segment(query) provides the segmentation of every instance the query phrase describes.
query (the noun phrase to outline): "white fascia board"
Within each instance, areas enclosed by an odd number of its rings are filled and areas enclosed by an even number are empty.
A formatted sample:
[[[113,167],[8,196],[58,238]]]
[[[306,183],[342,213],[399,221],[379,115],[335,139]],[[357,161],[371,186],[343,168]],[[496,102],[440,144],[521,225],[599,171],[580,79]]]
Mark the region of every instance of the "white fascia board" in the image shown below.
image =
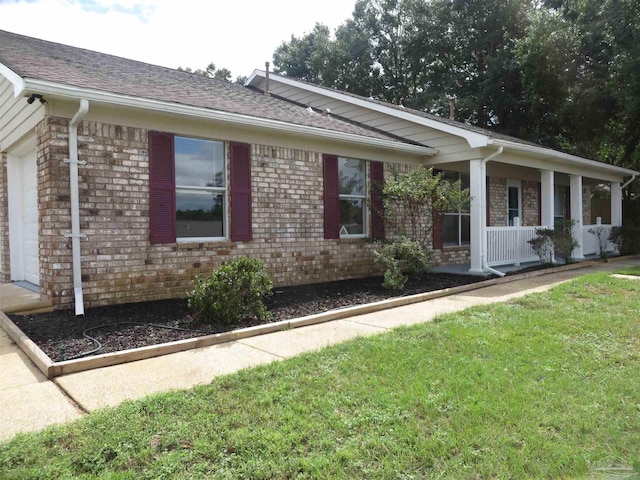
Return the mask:
[[[20,96],[25,89],[26,85],[25,80],[8,67],[1,63],[0,64],[0,74],[6,78],[12,83],[14,90],[14,97]]]
[[[96,90],[86,89],[55,83],[37,80],[27,80],[26,87],[29,91],[36,91],[42,94],[49,94],[71,99],[83,98],[93,102],[150,110],[225,122],[245,126],[250,126],[282,132],[309,136],[317,138],[391,150],[419,156],[432,156],[438,153],[438,150],[430,147],[405,143],[308,126],[294,124],[286,122],[215,110],[156,100],[117,94]]]
[[[408,121],[417,124],[421,125],[456,136],[464,138],[467,142],[470,148],[476,148],[488,146],[490,135],[485,135],[417,115],[411,113],[375,103],[368,100],[355,97],[331,90],[301,82],[294,79],[274,74],[270,76],[270,82],[277,82],[341,101],[364,108]],[[257,80],[265,77],[265,72],[261,70],[255,70],[244,85],[246,86],[257,86]]]
[[[625,176],[640,175],[640,172],[625,168],[605,163],[587,159],[577,156],[561,152],[548,148],[497,139],[491,139],[490,144],[497,146],[501,146],[509,150],[521,152],[530,155],[554,160],[558,160],[582,167],[591,171],[599,171],[620,176]]]

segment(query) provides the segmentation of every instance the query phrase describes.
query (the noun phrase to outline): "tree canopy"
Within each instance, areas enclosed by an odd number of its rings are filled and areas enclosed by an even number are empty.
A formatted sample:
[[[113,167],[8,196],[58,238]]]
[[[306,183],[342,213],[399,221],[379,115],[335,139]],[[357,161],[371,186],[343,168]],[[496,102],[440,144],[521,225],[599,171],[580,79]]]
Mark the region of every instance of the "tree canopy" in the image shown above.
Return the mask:
[[[329,87],[396,103],[402,100],[406,106],[440,115],[448,115],[448,96],[456,97],[456,119],[465,122],[576,154],[631,168],[640,168],[640,2],[636,0],[357,0],[352,17],[332,32],[323,24],[316,24],[312,31],[283,43],[274,51],[274,68],[278,73]]]

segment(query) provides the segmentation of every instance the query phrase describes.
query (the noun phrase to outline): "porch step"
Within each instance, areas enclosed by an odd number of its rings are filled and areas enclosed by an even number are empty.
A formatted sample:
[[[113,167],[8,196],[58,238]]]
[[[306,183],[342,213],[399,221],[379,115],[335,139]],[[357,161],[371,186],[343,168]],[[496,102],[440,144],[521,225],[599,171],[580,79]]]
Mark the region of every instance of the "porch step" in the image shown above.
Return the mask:
[[[15,314],[39,313],[54,309],[50,303],[42,301],[39,294],[14,284],[8,283],[0,284],[0,312]]]

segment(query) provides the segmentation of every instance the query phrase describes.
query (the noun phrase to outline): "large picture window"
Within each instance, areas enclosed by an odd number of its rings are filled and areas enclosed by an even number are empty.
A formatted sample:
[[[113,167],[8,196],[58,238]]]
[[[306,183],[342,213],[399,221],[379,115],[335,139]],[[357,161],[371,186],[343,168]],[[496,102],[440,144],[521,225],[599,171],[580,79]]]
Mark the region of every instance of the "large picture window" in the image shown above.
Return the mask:
[[[366,161],[339,157],[338,160],[339,184],[340,236],[366,236],[366,232],[367,218],[366,219],[367,204]]]
[[[176,136],[174,144],[175,152],[176,219],[176,235],[178,239],[205,238],[222,238],[226,236],[226,199],[225,150],[224,143],[214,141],[181,137]]]
[[[443,246],[448,247],[470,245],[470,204],[461,210],[457,212],[451,212],[443,214],[442,233]],[[461,189],[468,189],[470,185],[470,179],[469,174],[453,172],[444,172],[443,176],[445,180],[453,183],[459,180],[461,181]]]

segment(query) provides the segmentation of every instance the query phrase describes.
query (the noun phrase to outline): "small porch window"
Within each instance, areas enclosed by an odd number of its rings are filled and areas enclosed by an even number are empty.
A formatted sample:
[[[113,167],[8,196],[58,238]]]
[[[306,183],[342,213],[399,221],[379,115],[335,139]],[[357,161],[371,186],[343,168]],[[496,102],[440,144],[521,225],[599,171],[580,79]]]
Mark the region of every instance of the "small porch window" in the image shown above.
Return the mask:
[[[568,216],[566,215],[567,209],[568,196],[567,193],[567,187],[560,185],[554,185],[554,224],[559,221],[563,221]]]
[[[470,244],[470,206],[469,205],[457,212],[450,212],[443,215],[442,234],[443,246],[448,247],[461,246]],[[470,185],[470,179],[469,174],[453,172],[444,172],[443,178],[447,181],[454,182],[460,180],[462,189],[468,189]]]
[[[517,217],[522,219],[522,211],[521,207],[522,203],[521,198],[521,182],[518,180],[507,180],[507,196],[508,218],[508,226],[514,226],[514,218]]]

